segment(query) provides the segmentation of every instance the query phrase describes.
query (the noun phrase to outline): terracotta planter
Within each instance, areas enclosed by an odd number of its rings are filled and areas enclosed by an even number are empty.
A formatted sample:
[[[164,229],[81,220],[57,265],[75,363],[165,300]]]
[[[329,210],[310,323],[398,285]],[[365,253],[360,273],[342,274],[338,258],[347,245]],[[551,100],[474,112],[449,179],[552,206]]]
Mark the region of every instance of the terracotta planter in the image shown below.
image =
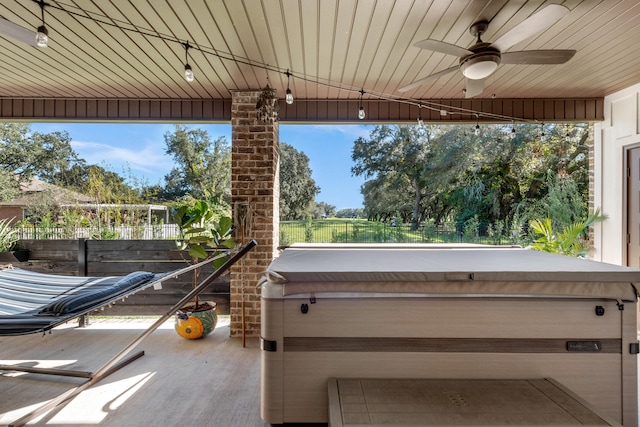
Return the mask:
[[[29,250],[13,250],[15,251],[4,252],[0,252],[0,262],[24,262],[28,261],[29,257]]]
[[[197,310],[194,310],[193,304],[184,307],[176,313],[175,320],[175,328],[179,335],[187,339],[199,339],[204,337],[213,331],[217,323],[216,302],[203,302]]]

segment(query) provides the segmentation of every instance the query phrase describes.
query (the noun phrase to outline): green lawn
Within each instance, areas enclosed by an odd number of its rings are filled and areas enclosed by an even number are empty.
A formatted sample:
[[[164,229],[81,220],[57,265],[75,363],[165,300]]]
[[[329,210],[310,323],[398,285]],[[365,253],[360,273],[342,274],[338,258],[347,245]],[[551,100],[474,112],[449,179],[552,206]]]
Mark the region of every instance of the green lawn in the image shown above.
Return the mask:
[[[333,219],[314,220],[309,228],[305,221],[284,221],[280,223],[280,244],[284,246],[294,243],[302,242],[315,243],[435,243],[458,242],[462,241],[460,233],[456,231],[455,226],[436,228],[432,226],[422,226],[418,231],[411,231],[408,224],[394,226],[388,223],[375,222],[359,219],[331,218]]]

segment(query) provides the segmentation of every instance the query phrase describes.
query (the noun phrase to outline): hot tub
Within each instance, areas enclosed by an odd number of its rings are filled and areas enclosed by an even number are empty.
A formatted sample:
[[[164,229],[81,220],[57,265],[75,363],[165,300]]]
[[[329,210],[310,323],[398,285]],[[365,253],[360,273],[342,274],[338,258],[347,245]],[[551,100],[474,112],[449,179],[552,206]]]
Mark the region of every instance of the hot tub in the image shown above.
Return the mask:
[[[487,247],[345,247],[290,247],[271,263],[262,285],[262,418],[271,424],[328,422],[327,380],[331,378],[509,379],[553,378],[579,396],[601,413],[627,426],[638,426],[637,363],[638,343],[636,322],[637,312],[636,283],[640,283],[640,270],[522,249]]]

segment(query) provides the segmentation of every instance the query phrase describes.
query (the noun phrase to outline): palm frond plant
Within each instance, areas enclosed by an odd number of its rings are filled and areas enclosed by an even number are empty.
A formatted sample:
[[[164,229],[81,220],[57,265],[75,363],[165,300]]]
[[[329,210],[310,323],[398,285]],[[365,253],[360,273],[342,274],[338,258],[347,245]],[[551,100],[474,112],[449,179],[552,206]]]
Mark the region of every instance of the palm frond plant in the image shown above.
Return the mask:
[[[598,208],[595,212],[590,213],[586,219],[569,225],[558,231],[554,230],[552,218],[546,218],[539,220],[535,219],[531,221],[530,225],[533,232],[537,237],[531,245],[530,249],[576,257],[583,257],[588,255],[589,247],[586,240],[588,228],[595,223],[605,220],[607,216],[601,213]]]
[[[13,250],[18,240],[18,232],[11,224],[12,219],[2,219],[0,222],[0,252],[8,252]]]

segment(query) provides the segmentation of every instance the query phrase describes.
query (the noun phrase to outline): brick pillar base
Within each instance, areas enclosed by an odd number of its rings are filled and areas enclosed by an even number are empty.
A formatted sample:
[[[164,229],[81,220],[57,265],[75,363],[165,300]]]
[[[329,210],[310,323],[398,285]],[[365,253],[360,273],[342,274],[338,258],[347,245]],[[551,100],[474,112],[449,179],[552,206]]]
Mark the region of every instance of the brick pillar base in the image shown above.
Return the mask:
[[[232,337],[242,336],[243,324],[247,338],[260,336],[260,289],[256,288],[256,284],[272,260],[276,256],[279,236],[279,152],[278,123],[270,124],[256,123],[256,104],[260,91],[237,91],[232,93],[232,172],[231,179],[235,237],[238,242],[254,239],[259,244],[230,270],[230,333]]]

